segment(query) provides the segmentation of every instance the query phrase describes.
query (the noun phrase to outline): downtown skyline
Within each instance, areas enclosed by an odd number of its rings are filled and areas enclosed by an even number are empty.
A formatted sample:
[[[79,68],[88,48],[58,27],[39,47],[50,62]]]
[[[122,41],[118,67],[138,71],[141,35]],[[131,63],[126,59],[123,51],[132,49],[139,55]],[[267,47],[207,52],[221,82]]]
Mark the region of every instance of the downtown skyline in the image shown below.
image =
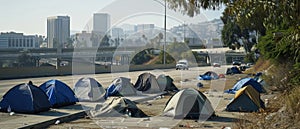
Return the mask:
[[[1,0],[0,3],[0,16],[5,18],[0,21],[0,32],[11,32],[11,31],[34,35],[46,35],[47,31],[47,27],[46,23],[47,21],[47,17],[61,15],[70,17],[71,31],[80,31],[89,29],[89,22],[91,22],[94,13],[109,13],[112,18],[112,27],[118,25],[131,23],[132,24],[147,24],[149,23],[157,25],[159,27],[163,28],[162,24],[163,20],[160,13],[163,13],[163,8],[152,0],[145,0],[141,3],[137,0],[115,0],[111,1],[101,0],[96,0],[86,1],[76,0],[72,1],[68,0],[60,1],[56,0],[52,1],[40,1],[36,0],[22,1],[10,0],[12,1],[5,1]],[[203,19],[208,20],[212,20],[220,17],[223,9],[215,11],[202,11],[200,15],[205,15]],[[174,12],[173,10],[167,9],[167,14],[169,19],[167,20],[168,24],[167,29],[179,24],[172,23],[171,17],[174,17],[174,14],[183,15],[178,12]],[[139,11],[134,12],[130,12],[133,8],[131,3],[134,2],[143,6],[147,6],[142,4],[152,4],[154,7],[149,7],[144,10],[137,7],[135,9]],[[194,22],[196,23],[201,20],[195,20],[187,20],[184,22]],[[176,16],[175,15],[175,19],[183,19],[183,18]],[[121,3],[123,2],[127,2],[127,4]],[[127,14],[124,10],[128,10]],[[120,22],[120,19],[124,21]],[[12,10],[11,8],[16,8]]]

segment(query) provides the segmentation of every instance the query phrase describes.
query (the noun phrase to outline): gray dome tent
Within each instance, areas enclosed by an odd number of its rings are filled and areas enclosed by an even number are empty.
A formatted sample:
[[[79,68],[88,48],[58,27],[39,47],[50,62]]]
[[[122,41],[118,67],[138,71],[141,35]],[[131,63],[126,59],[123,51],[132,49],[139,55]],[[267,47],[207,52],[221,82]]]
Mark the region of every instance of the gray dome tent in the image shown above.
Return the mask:
[[[169,100],[166,105],[166,106],[163,111],[163,116],[167,116],[176,118],[177,119],[190,118],[203,119],[207,119],[214,115],[214,111],[209,100],[201,92],[196,90],[192,88],[188,88],[180,91],[173,95]]]
[[[85,77],[78,80],[74,87],[74,92],[77,97],[79,101],[97,101],[103,98],[105,94],[105,91],[102,86],[99,82],[92,78],[86,77]]]
[[[175,92],[179,91],[178,89],[173,82],[174,81],[171,77],[167,75],[162,74],[157,77],[157,81],[160,87],[165,87],[164,91],[175,91]]]
[[[161,87],[159,86],[155,76],[153,74],[149,73],[144,73],[140,75],[139,76],[134,86],[135,89],[139,91],[142,91],[144,93],[159,93],[163,91],[164,91],[165,87]]]

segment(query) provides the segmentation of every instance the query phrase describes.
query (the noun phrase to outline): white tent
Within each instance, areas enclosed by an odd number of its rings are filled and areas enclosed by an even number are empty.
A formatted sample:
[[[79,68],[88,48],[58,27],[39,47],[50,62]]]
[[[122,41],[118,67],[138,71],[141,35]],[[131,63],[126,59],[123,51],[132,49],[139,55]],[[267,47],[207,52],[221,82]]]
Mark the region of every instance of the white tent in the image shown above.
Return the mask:
[[[74,87],[74,92],[77,97],[79,101],[97,101],[101,99],[102,99],[105,94],[105,90],[104,89],[99,82],[92,78],[86,77],[85,77],[78,80]]]
[[[192,88],[187,88],[189,89],[184,89],[178,92],[171,97],[163,111],[163,116],[167,116],[176,118],[180,119],[187,118],[207,119],[211,117],[210,116],[214,115],[214,111],[209,100],[200,92]]]

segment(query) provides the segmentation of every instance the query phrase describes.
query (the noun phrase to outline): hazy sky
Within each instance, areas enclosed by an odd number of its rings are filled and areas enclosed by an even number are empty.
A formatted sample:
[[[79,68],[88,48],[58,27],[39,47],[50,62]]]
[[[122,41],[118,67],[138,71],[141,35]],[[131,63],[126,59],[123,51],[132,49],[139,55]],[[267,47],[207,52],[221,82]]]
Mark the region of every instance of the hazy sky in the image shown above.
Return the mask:
[[[70,16],[71,20],[71,30],[80,31],[84,29],[91,29],[90,24],[89,24],[94,13],[99,12],[103,12],[111,14],[112,26],[117,26],[126,23],[135,24],[148,23],[152,23],[158,26],[163,27],[164,14],[164,10],[163,6],[153,0],[0,0],[0,32],[5,32],[10,31],[21,32],[27,34],[37,34],[46,35],[46,20],[48,16],[66,15]],[[167,27],[169,28],[173,26],[184,22],[187,23],[197,23],[203,21],[211,20],[220,17],[224,7],[220,11],[204,11],[199,15],[193,18],[190,18],[181,14],[182,13],[171,11],[173,10],[168,9],[167,14],[168,15],[167,22]]]

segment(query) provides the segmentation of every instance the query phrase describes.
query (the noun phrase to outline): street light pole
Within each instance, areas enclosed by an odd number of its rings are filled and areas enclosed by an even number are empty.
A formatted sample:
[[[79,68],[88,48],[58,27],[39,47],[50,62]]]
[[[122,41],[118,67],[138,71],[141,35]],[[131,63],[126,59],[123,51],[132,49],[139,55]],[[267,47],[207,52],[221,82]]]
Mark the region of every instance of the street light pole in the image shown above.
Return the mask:
[[[166,37],[167,39],[166,34],[166,9],[167,11],[166,4],[166,0],[163,1],[165,2],[164,5],[165,9],[164,20],[164,44],[163,49],[164,53],[163,57],[164,56],[163,64],[165,65],[166,63]]]
[[[166,62],[166,51],[165,53],[166,49],[166,37],[167,39],[166,34],[166,26],[167,20],[166,22],[167,17],[166,13],[167,14],[166,10],[167,12],[167,7],[166,0],[164,0],[164,3],[162,3],[162,2],[158,0],[154,0],[154,1],[159,3],[160,5],[164,6],[164,38],[163,53],[163,63],[165,66]]]

